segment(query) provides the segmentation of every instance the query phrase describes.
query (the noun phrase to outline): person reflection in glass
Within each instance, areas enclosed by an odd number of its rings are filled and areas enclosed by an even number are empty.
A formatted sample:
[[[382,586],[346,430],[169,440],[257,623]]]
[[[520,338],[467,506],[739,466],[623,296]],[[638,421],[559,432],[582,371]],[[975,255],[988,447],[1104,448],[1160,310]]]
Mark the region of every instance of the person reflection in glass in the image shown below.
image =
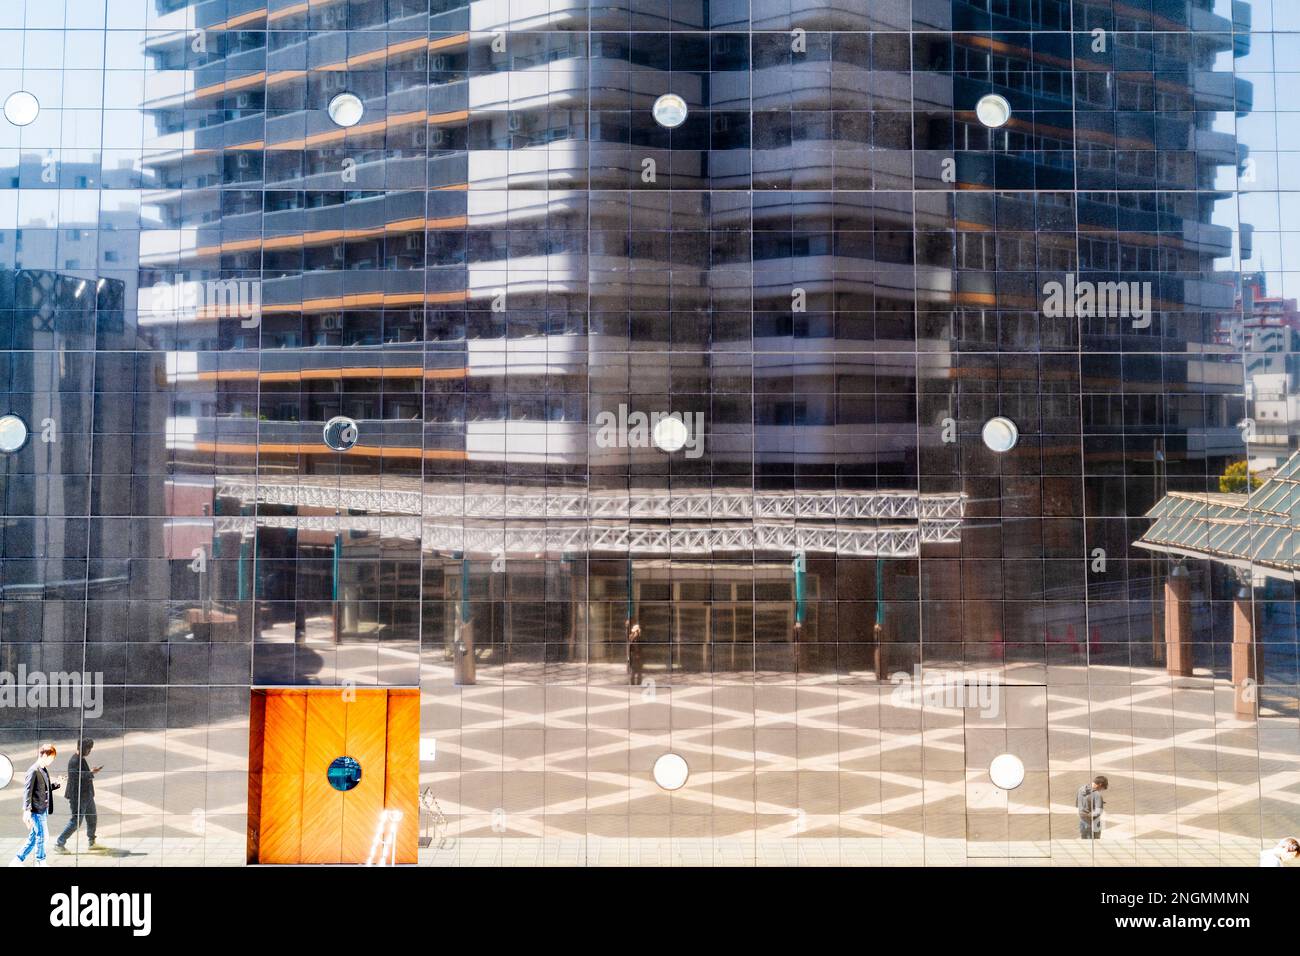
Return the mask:
[[[628,632],[628,641],[627,662],[629,683],[634,686],[642,684],[643,666],[643,649],[641,645],[641,626],[635,623],[630,625]]]
[[[53,793],[60,787],[60,783],[51,781],[48,771],[57,754],[57,749],[52,743],[45,743],[38,748],[38,760],[28,769],[24,779],[23,818],[29,832],[27,842],[10,863],[11,867],[22,867],[34,848],[36,867],[47,867],[45,844],[48,827],[48,818],[53,807]]]
[[[1076,806],[1079,817],[1079,833],[1081,839],[1100,839],[1102,826],[1101,821],[1104,808],[1102,793],[1108,789],[1108,781],[1105,776],[1097,775],[1092,782],[1079,788],[1076,797]]]
[[[67,852],[66,843],[84,819],[86,826],[87,844],[89,849],[96,849],[96,835],[97,815],[94,797],[94,776],[102,770],[102,766],[92,768],[86,759],[94,745],[94,741],[88,737],[80,741],[77,751],[69,758],[68,769],[69,788],[67,795],[71,817],[54,845],[59,852]]]

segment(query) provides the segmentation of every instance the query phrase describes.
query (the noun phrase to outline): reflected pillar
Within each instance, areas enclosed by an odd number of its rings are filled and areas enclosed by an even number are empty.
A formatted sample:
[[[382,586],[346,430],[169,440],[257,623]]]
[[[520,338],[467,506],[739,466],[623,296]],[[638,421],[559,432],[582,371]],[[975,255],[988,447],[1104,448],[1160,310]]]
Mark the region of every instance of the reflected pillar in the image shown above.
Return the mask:
[[[476,681],[474,650],[474,629],[471,617],[470,590],[470,566],[468,556],[462,559],[462,573],[460,603],[457,632],[453,647],[454,659],[454,684],[459,685],[474,685]]]
[[[1192,614],[1190,577],[1185,564],[1180,561],[1172,569],[1165,582],[1164,618],[1165,622],[1165,641],[1167,672],[1173,676],[1192,676]]]
[[[1157,599],[1158,589],[1160,588],[1159,571],[1160,564],[1153,553],[1151,560],[1151,569],[1150,573],[1152,593],[1151,605],[1152,609],[1151,636],[1153,663],[1158,665],[1165,664],[1164,618],[1162,605]]]
[[[875,617],[873,624],[873,664],[877,681],[885,681],[888,676],[888,664],[886,650],[884,588],[883,560],[877,557],[876,567]]]
[[[1231,657],[1231,676],[1234,693],[1234,712],[1238,718],[1253,719],[1257,716],[1258,680],[1258,666],[1256,636],[1256,613],[1252,587],[1249,582],[1242,582],[1233,603],[1233,637]]]

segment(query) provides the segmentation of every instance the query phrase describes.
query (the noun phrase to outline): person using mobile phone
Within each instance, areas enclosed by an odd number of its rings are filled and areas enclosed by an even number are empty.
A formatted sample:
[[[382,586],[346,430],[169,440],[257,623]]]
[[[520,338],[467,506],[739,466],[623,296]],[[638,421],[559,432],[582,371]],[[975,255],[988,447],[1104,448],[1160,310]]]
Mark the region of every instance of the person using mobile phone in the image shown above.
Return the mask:
[[[84,819],[86,826],[87,844],[89,849],[97,849],[96,837],[97,814],[94,796],[94,776],[102,770],[102,766],[92,768],[87,759],[95,743],[91,738],[83,738],[68,763],[68,777],[69,785],[67,796],[71,817],[54,845],[59,852],[67,852],[66,843]]]

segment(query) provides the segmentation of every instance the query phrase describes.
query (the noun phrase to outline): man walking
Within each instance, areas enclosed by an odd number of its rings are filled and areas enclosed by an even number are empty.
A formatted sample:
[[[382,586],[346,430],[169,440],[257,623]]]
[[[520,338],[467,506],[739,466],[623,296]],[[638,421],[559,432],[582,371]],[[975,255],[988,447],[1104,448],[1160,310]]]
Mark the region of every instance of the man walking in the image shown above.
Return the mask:
[[[27,842],[8,866],[22,866],[34,847],[36,855],[36,866],[41,867],[47,866],[45,848],[45,840],[48,827],[48,817],[53,807],[53,793],[61,784],[51,782],[47,769],[54,761],[57,751],[53,744],[45,743],[38,748],[38,760],[27,770],[24,782],[23,819],[30,831]]]
[[[1108,789],[1108,781],[1105,776],[1099,775],[1090,783],[1080,787],[1076,795],[1076,806],[1079,818],[1079,833],[1081,839],[1099,839],[1101,834],[1101,821],[1104,804],[1102,793]]]
[[[102,766],[92,768],[86,759],[93,747],[94,741],[88,737],[79,742],[78,749],[69,760],[68,767],[69,788],[67,795],[71,817],[54,845],[59,852],[67,853],[66,843],[84,819],[86,826],[88,849],[96,849],[96,833],[97,815],[94,797],[94,775],[103,770]]]

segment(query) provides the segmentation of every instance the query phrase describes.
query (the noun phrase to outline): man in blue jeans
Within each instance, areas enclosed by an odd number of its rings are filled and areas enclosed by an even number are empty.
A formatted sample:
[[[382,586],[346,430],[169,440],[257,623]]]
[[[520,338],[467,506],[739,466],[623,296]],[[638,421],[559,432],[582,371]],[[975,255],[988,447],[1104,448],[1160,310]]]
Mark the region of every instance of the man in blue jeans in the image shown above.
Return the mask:
[[[11,862],[10,866],[22,866],[34,847],[36,853],[36,867],[47,866],[45,848],[48,817],[53,807],[53,792],[60,787],[60,783],[51,783],[47,768],[54,762],[57,752],[53,744],[45,743],[38,750],[38,759],[27,771],[24,782],[24,799],[23,810],[24,820],[30,831],[27,842]]]

